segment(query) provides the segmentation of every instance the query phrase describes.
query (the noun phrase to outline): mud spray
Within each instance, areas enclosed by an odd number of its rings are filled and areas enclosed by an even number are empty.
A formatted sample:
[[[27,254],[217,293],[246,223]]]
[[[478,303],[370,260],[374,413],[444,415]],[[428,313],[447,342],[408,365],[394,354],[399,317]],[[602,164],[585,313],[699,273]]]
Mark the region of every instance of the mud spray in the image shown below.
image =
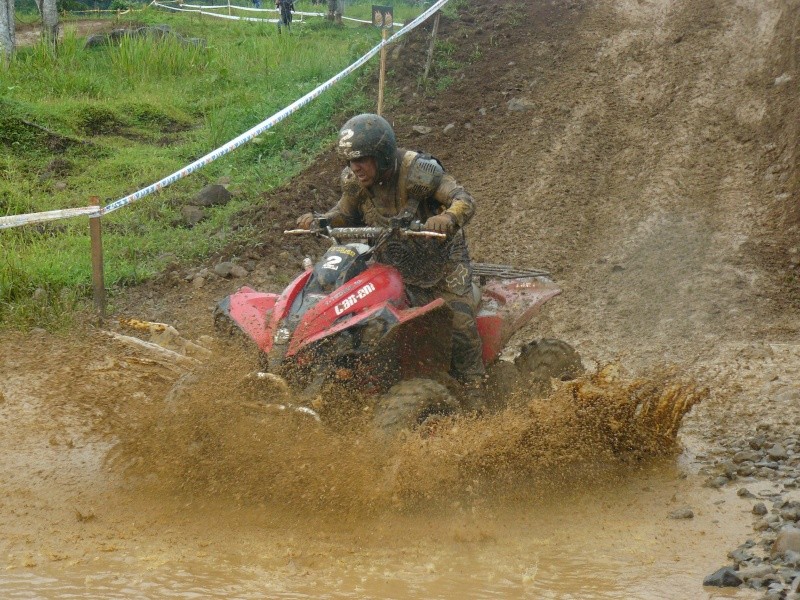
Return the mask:
[[[456,503],[528,503],[557,490],[561,493],[610,481],[656,457],[672,455],[678,450],[676,436],[682,416],[708,392],[664,370],[648,378],[627,379],[614,364],[574,381],[557,384],[547,397],[532,398],[517,390],[503,411],[477,419],[455,417],[437,423],[434,430],[407,432],[390,440],[378,438],[370,429],[368,412],[353,410],[345,423],[330,428],[301,415],[291,415],[268,409],[247,385],[233,384],[238,361],[232,359],[205,366],[191,386],[176,399],[116,413],[112,429],[118,441],[107,464],[125,473],[136,489],[152,494],[199,500],[212,498],[239,506],[266,505],[283,514],[346,522],[401,511],[445,509]]]

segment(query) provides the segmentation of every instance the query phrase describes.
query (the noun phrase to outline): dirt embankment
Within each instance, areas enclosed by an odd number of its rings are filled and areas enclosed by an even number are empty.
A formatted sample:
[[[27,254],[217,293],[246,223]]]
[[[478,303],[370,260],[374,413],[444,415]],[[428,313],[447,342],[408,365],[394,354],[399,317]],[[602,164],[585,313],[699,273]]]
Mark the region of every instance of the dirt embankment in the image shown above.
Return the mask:
[[[390,115],[403,145],[435,153],[477,198],[480,208],[469,230],[472,254],[477,260],[550,268],[565,290],[523,336],[556,336],[577,345],[588,366],[616,359],[628,370],[646,375],[653,366],[669,363],[711,388],[711,395],[685,419],[686,479],[676,480],[679,493],[705,507],[706,529],[687,529],[684,543],[705,546],[717,539],[710,510],[726,511],[696,472],[733,448],[761,421],[775,440],[794,427],[800,384],[800,195],[799,4],[790,0],[628,0],[617,2],[504,0],[469,5],[458,21],[444,20],[441,33],[464,66],[454,72],[447,92],[428,98],[416,86],[425,58],[426,37],[416,34],[389,56],[396,103]],[[6,460],[0,472],[8,547],[12,568],[64,560],[79,562],[98,550],[133,554],[137,543],[153,550],[158,537],[126,514],[126,501],[104,513],[96,504],[125,496],[124,483],[102,468],[102,457],[121,431],[114,420],[140,402],[143,418],[161,399],[177,375],[172,369],[93,333],[78,341],[39,334],[3,337],[0,401]],[[177,267],[151,283],[114,299],[120,313],[172,324],[192,338],[211,333],[210,307],[241,282],[210,277],[201,288],[186,278],[205,266],[234,257],[251,270],[246,283],[273,290],[296,271],[303,256],[321,250],[317,244],[283,239],[281,232],[301,212],[326,209],[337,199],[338,163],[330,152],[284,188],[264,194],[263,206],[241,218],[263,229],[262,245],[237,247],[203,265]],[[145,523],[174,525],[159,553],[182,552],[202,538],[225,538],[176,524],[188,518],[177,505],[162,514],[141,513]],[[726,546],[688,567],[707,572],[725,560]],[[304,464],[290,450],[277,465]],[[163,452],[169,455],[169,432],[160,431]],[[254,541],[251,554],[236,554],[245,563],[260,551]],[[430,135],[415,134],[413,125],[432,127]],[[360,456],[358,448],[341,448],[341,456]],[[347,481],[345,470],[332,479],[332,486]],[[481,432],[468,430],[478,446]],[[607,517],[614,509],[593,507]]]

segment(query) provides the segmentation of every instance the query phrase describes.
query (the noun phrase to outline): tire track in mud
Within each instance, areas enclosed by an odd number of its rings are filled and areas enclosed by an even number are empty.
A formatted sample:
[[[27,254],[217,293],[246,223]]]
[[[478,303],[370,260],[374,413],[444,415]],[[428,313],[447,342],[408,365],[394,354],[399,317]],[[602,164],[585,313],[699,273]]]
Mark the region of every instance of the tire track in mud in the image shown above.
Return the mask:
[[[751,5],[722,12],[720,3],[660,3],[607,4],[583,19],[579,35],[570,42],[568,67],[557,69],[558,76],[527,94],[539,106],[560,107],[562,115],[550,110],[547,120],[536,110],[530,110],[527,140],[514,136],[493,152],[486,173],[511,173],[519,180],[510,198],[494,184],[485,186],[479,196],[488,210],[480,211],[473,228],[512,232],[516,242],[511,253],[484,241],[477,247],[479,259],[527,261],[533,256],[554,269],[565,288],[565,295],[546,309],[544,333],[580,342],[581,348],[592,357],[612,357],[627,349],[626,363],[633,366],[664,359],[683,363],[699,350],[713,348],[721,336],[736,337],[771,319],[780,320],[786,316],[762,310],[776,308],[756,298],[766,274],[743,254],[741,247],[774,199],[757,178],[756,170],[766,139],[758,127],[766,109],[764,90],[747,84],[756,76],[764,77],[765,61],[780,13],[779,3]]]

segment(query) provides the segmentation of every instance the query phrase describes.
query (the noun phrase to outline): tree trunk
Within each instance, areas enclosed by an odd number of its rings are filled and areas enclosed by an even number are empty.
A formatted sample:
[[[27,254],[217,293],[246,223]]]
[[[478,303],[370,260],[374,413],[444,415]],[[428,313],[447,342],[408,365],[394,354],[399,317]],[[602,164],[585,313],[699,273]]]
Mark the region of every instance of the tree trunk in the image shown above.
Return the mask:
[[[50,43],[56,46],[58,39],[59,21],[56,0],[37,0],[37,4],[42,18],[42,36],[45,41]]]
[[[0,0],[0,58],[7,61],[13,53],[15,46],[15,33],[14,0]]]

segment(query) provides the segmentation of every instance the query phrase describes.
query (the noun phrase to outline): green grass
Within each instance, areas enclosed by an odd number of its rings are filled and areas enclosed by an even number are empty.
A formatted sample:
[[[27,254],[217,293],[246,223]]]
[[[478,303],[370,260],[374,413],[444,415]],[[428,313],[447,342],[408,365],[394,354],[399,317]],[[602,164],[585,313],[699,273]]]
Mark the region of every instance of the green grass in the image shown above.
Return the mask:
[[[91,195],[108,203],[159,180],[246,131],[330,78],[379,41],[381,32],[368,26],[337,27],[322,19],[308,18],[288,35],[279,35],[275,24],[237,22],[149,9],[121,16],[120,25],[166,24],[183,37],[203,39],[203,44],[185,44],[172,37],[161,40],[125,39],[120,45],[86,49],[67,18],[61,22],[67,35],[56,50],[41,44],[19,50],[8,67],[0,67],[0,216],[88,205]],[[103,218],[106,285],[113,290],[144,281],[174,262],[197,260],[238,239],[256,239],[260,232],[228,227],[236,213],[258,202],[262,192],[286,182],[331,143],[342,121],[354,113],[374,109],[376,90],[364,90],[363,79],[377,65],[375,60],[361,75],[353,75],[259,138],[161,191]],[[87,218],[76,218],[0,231],[0,328],[56,327],[69,323],[72,312],[86,306],[91,296],[91,272]],[[180,207],[204,185],[227,177],[236,198],[226,206],[208,210],[208,219],[191,228],[179,225]],[[395,5],[395,19],[409,21],[423,9],[402,0],[381,2]],[[368,19],[371,2],[348,3],[346,15]],[[326,6],[297,1],[298,10],[325,12]]]

